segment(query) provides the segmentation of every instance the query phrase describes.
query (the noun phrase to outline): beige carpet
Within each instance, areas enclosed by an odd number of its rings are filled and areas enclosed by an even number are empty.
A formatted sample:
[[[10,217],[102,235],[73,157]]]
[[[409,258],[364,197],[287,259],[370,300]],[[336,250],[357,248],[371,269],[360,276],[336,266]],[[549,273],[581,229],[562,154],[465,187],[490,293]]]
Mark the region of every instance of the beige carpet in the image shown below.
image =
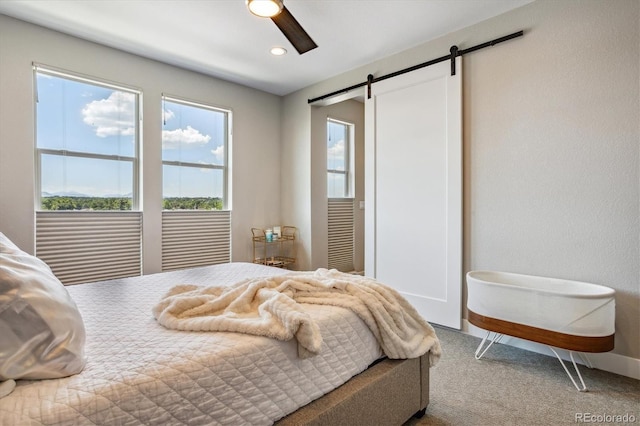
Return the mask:
[[[640,424],[640,381],[595,369],[579,366],[589,392],[577,392],[556,358],[500,344],[493,345],[480,361],[474,360],[474,352],[481,339],[443,328],[436,328],[436,332],[442,343],[443,355],[437,366],[431,369],[431,400],[423,419],[411,419],[405,425],[519,425],[604,424]]]

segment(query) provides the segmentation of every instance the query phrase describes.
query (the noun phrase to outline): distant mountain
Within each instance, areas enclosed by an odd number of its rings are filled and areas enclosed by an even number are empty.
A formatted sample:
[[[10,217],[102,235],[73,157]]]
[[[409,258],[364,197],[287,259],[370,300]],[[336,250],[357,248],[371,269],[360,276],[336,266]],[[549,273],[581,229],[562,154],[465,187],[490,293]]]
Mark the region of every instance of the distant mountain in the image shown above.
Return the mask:
[[[74,191],[64,191],[62,192],[49,193],[47,192],[42,192],[42,196],[45,197],[56,197],[54,196],[63,197],[91,197],[88,195],[84,194]]]
[[[125,194],[108,194],[101,197],[105,198],[132,198],[132,193],[129,193]]]
[[[101,196],[94,196],[81,193],[74,191],[66,191],[51,193],[43,191],[41,196],[45,198],[52,197],[66,197],[89,198],[131,198],[133,193],[123,194],[125,195],[117,194],[108,194]]]

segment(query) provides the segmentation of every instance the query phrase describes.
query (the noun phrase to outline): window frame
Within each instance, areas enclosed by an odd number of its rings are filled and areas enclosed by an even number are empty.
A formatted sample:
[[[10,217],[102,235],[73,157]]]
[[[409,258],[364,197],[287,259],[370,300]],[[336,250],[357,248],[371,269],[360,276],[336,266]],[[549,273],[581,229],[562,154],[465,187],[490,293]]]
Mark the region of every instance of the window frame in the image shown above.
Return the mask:
[[[113,83],[93,77],[89,77],[76,73],[34,63],[33,68],[34,106],[34,123],[35,173],[35,211],[55,212],[58,210],[46,210],[42,208],[42,155],[55,155],[63,157],[69,157],[116,161],[127,161],[132,163],[132,190],[131,211],[141,211],[140,176],[140,164],[142,117],[141,113],[142,91],[125,85]],[[134,152],[134,157],[118,155],[101,154],[61,149],[39,148],[38,143],[38,74],[42,74],[81,83],[133,94],[135,98],[135,132],[134,139],[135,143]],[[99,210],[103,211],[117,211],[115,210]]]
[[[345,184],[344,191],[344,195],[339,197],[329,197],[327,192],[327,198],[343,199],[348,198],[353,198],[355,193],[354,170],[354,160],[355,156],[353,155],[355,134],[355,124],[342,120],[330,117],[327,117],[327,127],[330,122],[333,123],[342,125],[346,127],[345,156],[344,160],[345,170],[329,169],[327,165],[327,178],[330,174],[339,175],[344,175]],[[325,143],[328,143],[329,134],[327,133]]]
[[[231,210],[231,203],[229,197],[230,190],[229,173],[229,168],[230,150],[232,134],[232,109],[207,104],[190,100],[180,97],[162,94],[162,125],[165,126],[165,102],[177,103],[186,106],[194,107],[222,113],[225,115],[224,128],[225,139],[224,144],[224,165],[219,165],[207,163],[197,163],[169,160],[164,160],[164,149],[161,148],[162,169],[163,180],[164,178],[164,166],[167,165],[177,167],[189,167],[203,169],[222,170],[222,211],[227,210]],[[164,182],[162,182],[162,203],[164,203],[165,196],[164,191]],[[162,208],[162,211],[174,211],[176,210],[166,209]],[[161,136],[161,144],[162,142],[162,134]]]

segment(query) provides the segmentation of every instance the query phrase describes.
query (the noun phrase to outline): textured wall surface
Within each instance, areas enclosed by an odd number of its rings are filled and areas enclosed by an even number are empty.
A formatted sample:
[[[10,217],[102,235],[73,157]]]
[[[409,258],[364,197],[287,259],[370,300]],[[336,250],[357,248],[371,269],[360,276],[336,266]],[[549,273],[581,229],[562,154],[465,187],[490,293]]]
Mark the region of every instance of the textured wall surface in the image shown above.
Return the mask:
[[[161,94],[233,110],[232,160],[230,171],[232,178],[231,200],[233,209],[232,228],[232,260],[248,262],[251,258],[251,226],[275,225],[280,219],[280,131],[281,101],[280,97],[143,58],[0,15],[0,230],[26,251],[33,252],[34,238],[34,94],[32,66],[33,62],[102,80],[137,88],[142,92],[143,124],[142,155],[144,226],[143,256],[145,273],[158,272],[161,266],[161,223],[162,191],[161,138],[162,123]]]
[[[306,100],[365,80],[368,73],[379,76],[444,55],[454,43],[462,49],[521,30],[525,32],[523,37],[466,55],[464,61],[463,103],[464,185],[463,228],[464,272],[475,269],[491,269],[597,283],[614,288],[617,292],[616,346],[613,352],[640,360],[640,70],[640,2],[633,0],[602,1],[596,0],[573,1],[539,0],[515,10],[322,82],[286,97],[283,119],[291,129],[309,124],[288,122],[289,109],[300,109]],[[295,143],[286,132],[282,135],[285,147]],[[288,174],[289,163],[283,163],[283,174]]]

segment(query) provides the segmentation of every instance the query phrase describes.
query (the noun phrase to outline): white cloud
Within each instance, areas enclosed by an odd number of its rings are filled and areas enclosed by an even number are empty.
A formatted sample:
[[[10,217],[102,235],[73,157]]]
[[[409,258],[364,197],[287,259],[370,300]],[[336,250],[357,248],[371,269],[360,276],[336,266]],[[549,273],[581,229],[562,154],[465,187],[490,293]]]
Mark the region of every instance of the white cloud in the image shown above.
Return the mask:
[[[175,117],[175,113],[172,110],[166,109],[164,111],[164,116],[163,116],[165,123]]]
[[[190,145],[204,145],[210,141],[211,137],[210,135],[203,135],[200,131],[189,126],[185,129],[165,130],[162,133],[163,149],[177,149],[181,144]]]
[[[224,146],[220,146],[212,150],[211,149],[211,153],[215,156],[216,162],[214,163],[219,164],[224,164]]]
[[[336,142],[334,146],[330,147],[327,152],[328,158],[330,160],[338,161],[342,161],[344,159],[345,151],[345,141],[343,140],[339,140],[341,141]]]
[[[124,136],[135,135],[135,95],[131,93],[113,91],[107,99],[95,100],[87,104],[82,110],[83,120],[86,124],[95,127],[96,135],[100,137],[115,136],[123,135]]]

